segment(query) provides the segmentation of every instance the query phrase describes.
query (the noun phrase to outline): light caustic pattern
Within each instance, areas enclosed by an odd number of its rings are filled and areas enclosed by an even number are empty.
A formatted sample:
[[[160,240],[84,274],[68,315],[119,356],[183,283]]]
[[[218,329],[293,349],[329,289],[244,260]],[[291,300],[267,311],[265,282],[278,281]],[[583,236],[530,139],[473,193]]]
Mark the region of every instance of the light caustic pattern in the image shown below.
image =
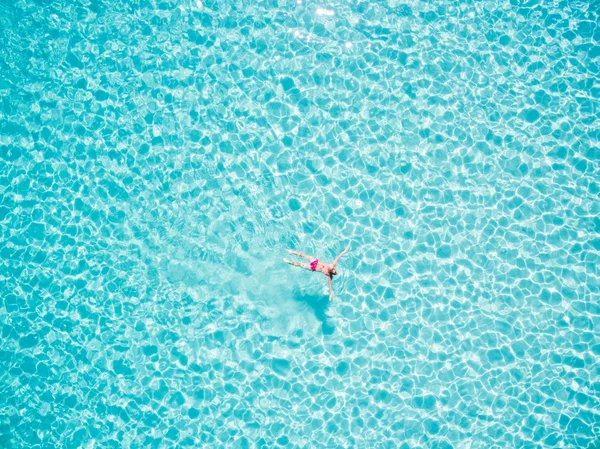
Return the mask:
[[[42,1],[0,2],[0,448],[270,447],[441,448],[595,448],[600,441],[599,166],[600,32],[596,2],[550,1],[386,2]],[[284,248],[293,248],[330,261],[348,242],[352,246],[334,283],[336,299],[329,304],[326,278],[283,264]]]

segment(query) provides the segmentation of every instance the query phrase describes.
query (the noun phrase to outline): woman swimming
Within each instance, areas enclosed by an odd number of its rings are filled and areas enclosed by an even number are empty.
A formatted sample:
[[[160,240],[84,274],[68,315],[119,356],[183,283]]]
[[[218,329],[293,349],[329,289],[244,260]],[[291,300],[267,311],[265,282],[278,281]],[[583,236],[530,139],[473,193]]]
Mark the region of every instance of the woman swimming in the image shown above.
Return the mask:
[[[311,263],[305,263],[290,261],[284,258],[283,260],[287,263],[296,266],[304,268],[311,271],[318,271],[324,274],[328,277],[328,282],[330,293],[329,299],[333,300],[332,277],[338,274],[336,266],[342,256],[348,252],[350,245],[348,245],[343,252],[339,254],[331,264],[327,264],[315,258],[299,252],[291,250],[287,250],[288,253],[304,258]]]

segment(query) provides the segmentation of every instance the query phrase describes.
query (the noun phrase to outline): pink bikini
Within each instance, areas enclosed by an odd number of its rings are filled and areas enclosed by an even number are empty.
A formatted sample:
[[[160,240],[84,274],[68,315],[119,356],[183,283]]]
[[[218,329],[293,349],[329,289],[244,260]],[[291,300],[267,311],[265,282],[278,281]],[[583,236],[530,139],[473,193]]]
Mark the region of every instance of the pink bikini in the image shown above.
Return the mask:
[[[316,258],[315,260],[310,263],[310,267],[312,271],[316,271],[317,266],[319,262]]]

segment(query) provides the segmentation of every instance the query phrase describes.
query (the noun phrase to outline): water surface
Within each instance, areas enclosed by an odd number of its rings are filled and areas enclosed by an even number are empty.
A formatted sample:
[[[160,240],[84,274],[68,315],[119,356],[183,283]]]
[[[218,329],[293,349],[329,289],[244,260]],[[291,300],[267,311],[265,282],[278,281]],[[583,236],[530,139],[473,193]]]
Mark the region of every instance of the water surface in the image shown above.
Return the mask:
[[[593,2],[550,1],[329,2],[47,1],[0,2],[0,448],[277,447],[296,448],[595,448],[600,436],[599,175],[599,11]],[[329,303],[326,278],[282,264],[283,250],[291,247],[329,261],[349,243],[353,245],[334,283],[336,299]]]

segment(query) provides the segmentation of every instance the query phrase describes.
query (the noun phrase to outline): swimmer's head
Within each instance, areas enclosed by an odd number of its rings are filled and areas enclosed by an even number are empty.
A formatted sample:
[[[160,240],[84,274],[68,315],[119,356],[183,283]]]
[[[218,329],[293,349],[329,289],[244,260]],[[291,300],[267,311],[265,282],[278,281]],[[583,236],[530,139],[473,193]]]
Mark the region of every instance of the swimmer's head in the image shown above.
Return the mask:
[[[330,267],[329,272],[332,276],[334,275],[338,275],[338,273],[336,269],[335,268],[331,268]]]

